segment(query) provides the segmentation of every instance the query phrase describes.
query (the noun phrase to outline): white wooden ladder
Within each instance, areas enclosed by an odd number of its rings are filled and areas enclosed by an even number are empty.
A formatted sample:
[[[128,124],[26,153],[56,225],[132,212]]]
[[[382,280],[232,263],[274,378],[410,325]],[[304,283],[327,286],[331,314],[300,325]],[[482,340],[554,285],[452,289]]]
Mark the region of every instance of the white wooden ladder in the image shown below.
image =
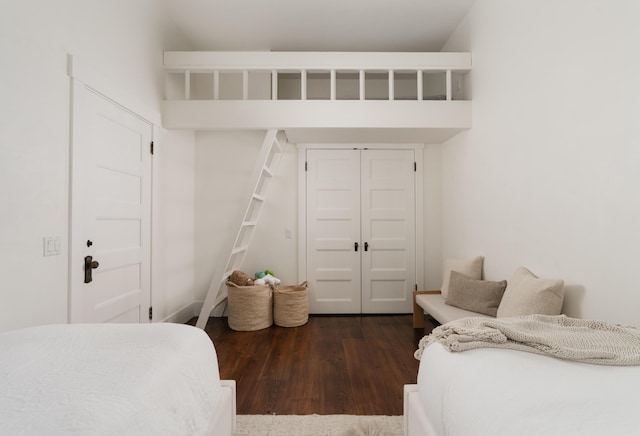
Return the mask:
[[[224,268],[216,268],[196,325],[199,328],[204,329],[211,313],[216,307],[226,300],[227,294],[225,283],[233,271],[241,267],[249,247],[255,229],[258,223],[262,208],[266,200],[266,195],[272,178],[276,173],[286,145],[285,138],[278,139],[278,130],[268,130],[265,136],[252,177],[255,182],[254,188],[234,242],[230,250]]]

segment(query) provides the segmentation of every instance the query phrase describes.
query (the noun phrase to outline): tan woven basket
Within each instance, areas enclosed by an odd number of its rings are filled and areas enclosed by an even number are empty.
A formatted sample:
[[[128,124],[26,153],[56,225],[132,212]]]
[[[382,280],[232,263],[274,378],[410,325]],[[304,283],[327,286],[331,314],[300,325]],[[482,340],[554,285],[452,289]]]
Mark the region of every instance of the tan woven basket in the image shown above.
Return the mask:
[[[308,298],[307,281],[298,286],[289,286],[277,287],[274,291],[274,321],[276,325],[283,327],[295,327],[303,325],[308,322]]]
[[[273,323],[273,290],[270,285],[256,286],[238,286],[231,282],[227,281],[228,299],[228,323],[230,328],[237,331],[252,331],[264,329],[270,327]]]

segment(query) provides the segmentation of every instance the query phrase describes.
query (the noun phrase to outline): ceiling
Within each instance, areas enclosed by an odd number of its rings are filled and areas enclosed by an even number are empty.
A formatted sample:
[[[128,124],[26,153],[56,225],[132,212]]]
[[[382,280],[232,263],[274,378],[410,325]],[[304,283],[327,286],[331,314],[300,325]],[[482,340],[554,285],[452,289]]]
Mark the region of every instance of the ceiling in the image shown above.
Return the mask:
[[[318,51],[439,51],[463,18],[475,0],[162,0],[174,22],[193,46],[184,49],[203,51],[229,50]]]

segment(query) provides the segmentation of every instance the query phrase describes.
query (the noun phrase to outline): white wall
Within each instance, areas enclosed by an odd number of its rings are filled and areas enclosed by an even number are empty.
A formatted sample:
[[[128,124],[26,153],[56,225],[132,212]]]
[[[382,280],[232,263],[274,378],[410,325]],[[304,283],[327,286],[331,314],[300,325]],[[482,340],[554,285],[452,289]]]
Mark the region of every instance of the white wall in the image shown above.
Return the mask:
[[[528,0],[478,0],[443,50],[470,50],[473,54],[473,70],[468,76],[473,102],[473,128],[443,145],[443,257],[485,256],[486,279],[508,279],[519,265],[524,265],[540,276],[564,278],[569,296],[565,309],[569,315],[640,325],[640,291],[636,265],[640,257],[640,87],[640,59],[638,53],[640,3],[633,0],[567,0],[560,2]]]
[[[152,303],[155,321],[185,322],[197,314],[199,307],[194,306],[195,294],[195,156],[195,133],[190,131],[162,131],[159,139],[156,143],[153,164],[154,191],[153,214]]]
[[[243,191],[250,189],[245,182],[251,173],[253,154],[257,153],[258,137],[250,132],[239,133],[245,137],[237,140],[231,132],[197,132],[195,147],[195,232],[197,236],[194,247],[195,255],[195,278],[196,298],[203,302],[215,268],[224,268],[223,262],[224,248],[233,244],[233,235],[236,230],[236,224],[242,217]],[[244,158],[248,154],[251,158]]]
[[[68,220],[69,130],[69,80],[66,74],[66,53],[72,53],[141,105],[132,110],[159,111],[159,102],[162,98],[162,49],[185,48],[180,36],[166,23],[161,9],[157,8],[155,0],[81,0],[30,0],[18,1],[0,0],[0,50],[3,54],[0,84],[0,112],[3,118],[0,134],[0,197],[2,208],[0,219],[0,331],[23,326],[67,321]],[[61,236],[63,243],[61,256],[43,257],[42,240],[43,236]]]
[[[441,172],[442,158],[442,145],[426,145],[424,153],[424,264],[424,289],[431,290],[440,289],[442,282],[442,188],[442,176]]]
[[[250,178],[265,131],[228,131],[224,132],[197,132],[196,137],[196,257],[196,292],[198,301],[204,299],[215,267],[222,268],[225,261],[243,215],[252,189]],[[260,270],[272,269],[285,284],[297,284],[305,278],[298,277],[298,186],[297,149],[294,144],[289,144],[281,161],[279,170],[272,182],[265,206],[242,270],[251,275]],[[425,276],[424,281],[428,289],[439,289],[441,282],[441,185],[440,180],[441,150],[439,145],[428,145],[425,149],[424,158]],[[286,238],[286,229],[291,229],[293,238]]]
[[[196,263],[196,295],[198,300],[204,300],[215,268],[223,268],[248,202],[249,197],[254,187],[250,179],[266,131],[228,131],[224,132],[198,132],[196,136],[196,210],[195,226],[197,238],[195,243]],[[257,271],[271,268],[287,285],[297,282],[297,197],[296,148],[290,144],[285,150],[278,172],[272,180],[259,224],[254,233],[252,244],[242,268],[247,274],[252,275]],[[292,230],[293,238],[287,240],[285,233],[287,228]]]
[[[247,273],[252,274],[260,270],[270,269],[287,285],[299,284],[298,271],[298,188],[297,149],[294,144],[288,144],[282,157],[278,171],[269,188],[268,200],[263,207],[259,225],[254,233],[253,248],[247,255],[245,262]],[[292,238],[286,238],[286,229],[291,230]]]

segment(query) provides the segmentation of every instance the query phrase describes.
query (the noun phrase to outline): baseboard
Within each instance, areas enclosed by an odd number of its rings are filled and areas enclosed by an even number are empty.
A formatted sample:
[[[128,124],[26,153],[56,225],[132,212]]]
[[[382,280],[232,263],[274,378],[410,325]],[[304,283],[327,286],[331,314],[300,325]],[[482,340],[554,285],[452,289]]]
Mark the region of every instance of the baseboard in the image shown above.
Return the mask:
[[[191,303],[176,311],[166,317],[162,320],[160,322],[178,323],[183,324],[185,323],[194,317],[198,316],[204,302],[196,302]]]
[[[174,312],[158,322],[162,322],[179,323],[183,324],[185,323],[194,317],[198,317],[202,308],[204,301],[195,301],[188,304],[182,308]],[[226,304],[223,313],[219,315],[215,313],[215,310],[211,313],[210,317],[222,317],[226,316]]]

